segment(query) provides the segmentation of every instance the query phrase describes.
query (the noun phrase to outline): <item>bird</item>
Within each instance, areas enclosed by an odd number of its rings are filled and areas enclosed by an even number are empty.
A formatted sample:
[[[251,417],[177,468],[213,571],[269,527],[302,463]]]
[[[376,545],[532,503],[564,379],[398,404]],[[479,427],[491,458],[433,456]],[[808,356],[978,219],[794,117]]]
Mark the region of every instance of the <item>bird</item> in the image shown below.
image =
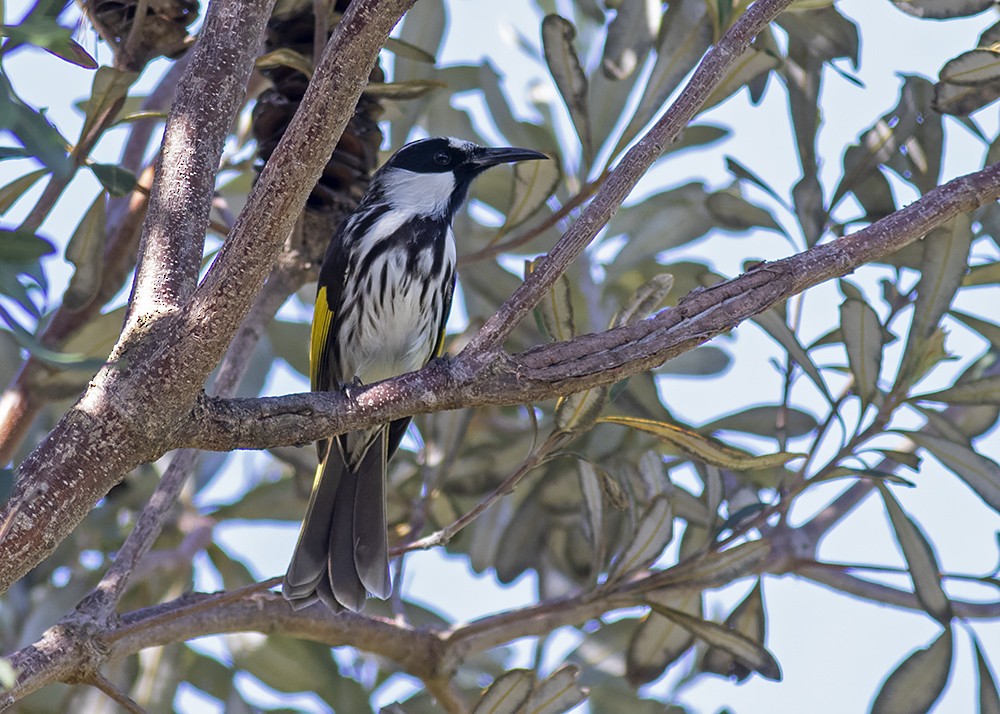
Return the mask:
[[[452,137],[433,137],[412,142],[399,149],[375,172],[357,207],[334,233],[320,268],[310,338],[310,374],[312,391],[349,390],[420,369],[441,354],[456,278],[456,244],[451,224],[474,179],[492,166],[522,161],[548,159],[542,152],[514,147],[486,147]],[[319,462],[301,530],[282,585],[283,596],[296,610],[320,601],[334,611],[361,611],[369,595],[385,600],[391,594],[386,517],[386,467],[410,422],[410,417],[317,441]]]

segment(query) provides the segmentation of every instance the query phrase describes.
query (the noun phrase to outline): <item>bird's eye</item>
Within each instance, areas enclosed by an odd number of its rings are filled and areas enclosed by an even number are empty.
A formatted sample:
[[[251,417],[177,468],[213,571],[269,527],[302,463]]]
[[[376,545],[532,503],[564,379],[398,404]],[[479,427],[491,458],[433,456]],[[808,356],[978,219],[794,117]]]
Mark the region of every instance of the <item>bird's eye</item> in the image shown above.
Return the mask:
[[[448,166],[451,162],[451,156],[448,152],[440,151],[434,154],[433,159],[435,163],[441,166]]]

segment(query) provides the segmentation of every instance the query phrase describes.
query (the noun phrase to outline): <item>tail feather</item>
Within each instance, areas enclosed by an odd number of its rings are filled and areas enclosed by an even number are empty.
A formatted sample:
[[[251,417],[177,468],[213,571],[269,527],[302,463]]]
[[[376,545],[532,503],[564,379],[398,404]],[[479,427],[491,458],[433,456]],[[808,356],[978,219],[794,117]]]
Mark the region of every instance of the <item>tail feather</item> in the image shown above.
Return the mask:
[[[283,583],[283,595],[296,610],[321,600],[336,612],[345,608],[355,611],[361,610],[369,593],[384,600],[391,592],[391,579],[388,567],[387,531],[385,509],[385,470],[387,455],[387,429],[382,429],[355,470],[348,468],[339,449],[335,445],[328,449],[319,467],[297,545]]]
[[[391,593],[391,578],[389,573],[386,510],[386,497],[387,429],[382,429],[362,461],[357,472],[357,482],[353,508],[353,558],[357,574],[367,591],[381,599],[387,599]]]
[[[327,457],[322,460],[317,469],[309,502],[294,552],[283,583],[282,591],[285,598],[297,609],[310,605],[317,600],[316,590],[320,583],[327,579],[329,534],[333,523],[334,505],[344,470],[344,464],[337,448],[327,449]]]

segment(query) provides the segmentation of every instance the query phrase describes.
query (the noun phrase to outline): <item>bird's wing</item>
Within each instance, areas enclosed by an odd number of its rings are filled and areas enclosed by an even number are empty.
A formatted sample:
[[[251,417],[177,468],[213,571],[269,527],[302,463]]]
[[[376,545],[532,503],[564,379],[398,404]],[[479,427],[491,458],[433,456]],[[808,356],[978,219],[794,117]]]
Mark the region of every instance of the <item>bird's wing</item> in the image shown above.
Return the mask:
[[[318,280],[311,332],[310,347],[310,367],[311,389],[315,391],[331,391],[340,387],[339,381],[330,369],[339,362],[335,340],[330,338],[336,335],[336,322],[340,318],[339,314],[346,276],[346,254],[342,247],[344,243],[344,234],[348,227],[346,220],[331,242],[322,264]]]
[[[451,276],[450,283],[446,287],[445,295],[443,297],[440,323],[437,327],[437,340],[433,352],[433,357],[441,357],[444,350],[444,344],[446,333],[446,325],[450,311],[456,278],[454,271]]]

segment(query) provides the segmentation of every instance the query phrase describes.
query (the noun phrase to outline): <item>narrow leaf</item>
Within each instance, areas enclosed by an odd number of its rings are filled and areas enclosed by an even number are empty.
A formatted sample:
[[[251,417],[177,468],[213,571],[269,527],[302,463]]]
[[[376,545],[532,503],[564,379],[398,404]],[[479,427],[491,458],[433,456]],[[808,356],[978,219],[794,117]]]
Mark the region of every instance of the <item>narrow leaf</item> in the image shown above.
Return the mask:
[[[968,443],[961,443],[922,432],[910,432],[906,435],[919,446],[926,449],[958,476],[986,503],[996,511],[1000,513],[1000,465],[977,452]]]
[[[718,441],[676,425],[651,420],[629,417],[604,417],[599,421],[617,424],[649,433],[671,444],[686,453],[708,464],[736,471],[748,471],[780,465],[804,455],[798,453],[784,452],[761,456],[752,456],[746,452],[724,444]]]
[[[977,667],[979,714],[1000,714],[1000,695],[997,683],[983,652],[978,638],[973,633],[972,637],[976,655]]]
[[[807,351],[802,345],[795,334],[787,324],[781,313],[774,309],[770,309],[752,318],[760,327],[786,350],[790,358],[799,365],[825,398],[830,405],[834,401],[817,367]]]
[[[913,317],[900,370],[901,379],[910,378],[916,374],[923,347],[937,329],[939,322],[950,306],[967,270],[969,253],[973,236],[970,217],[966,214],[961,214],[930,233],[923,239],[924,249],[921,265],[921,279],[918,285]]]
[[[106,206],[107,200],[103,192],[101,192],[81,220],[67,246],[65,256],[67,261],[73,264],[75,269],[63,299],[63,304],[71,310],[77,310],[88,304],[94,297],[99,289],[103,272],[103,263],[102,258],[106,232]]]
[[[910,398],[917,401],[932,401],[955,405],[959,404],[970,405],[993,405],[1000,404],[1000,375],[995,375],[962,383],[946,389],[931,393],[914,396]]]
[[[536,308],[536,312],[547,335],[554,341],[568,341],[576,334],[569,278],[564,273],[547,292],[543,299]],[[531,275],[544,258],[540,258],[525,262],[525,276]]]
[[[705,589],[719,587],[730,583],[737,578],[758,572],[758,570],[770,556],[772,545],[766,540],[756,540],[743,543],[720,552],[715,552],[674,566],[654,576],[655,587],[690,585]]]
[[[694,643],[694,635],[673,621],[651,611],[637,627],[629,644],[626,656],[626,676],[630,684],[635,687],[658,679],[665,669],[687,651]],[[699,589],[681,590],[672,589],[661,593],[647,593],[647,599],[654,600],[663,605],[703,620],[702,595]]]
[[[907,14],[926,19],[946,19],[956,17],[968,17],[984,11],[993,5],[993,0],[892,0],[895,6]]]
[[[446,84],[437,80],[421,79],[414,79],[401,82],[385,83],[369,83],[363,91],[364,95],[396,100],[407,100],[419,98],[438,89],[447,88]]]
[[[581,521],[581,525],[594,553],[594,563],[593,572],[598,574],[604,561],[604,554],[606,550],[603,515],[604,511],[604,504],[602,484],[601,480],[592,464],[581,458],[578,462],[578,472],[580,487],[583,498],[584,513],[585,517]]]
[[[720,624],[695,617],[653,601],[646,602],[654,611],[684,627],[700,639],[733,655],[751,670],[770,680],[780,681],[782,676],[779,664],[768,650],[762,646]]]
[[[47,240],[31,233],[6,229],[0,229],[0,261],[12,263],[21,263],[36,260],[41,257],[55,252],[54,246]]]
[[[285,67],[297,71],[311,79],[315,68],[311,60],[301,53],[286,47],[282,47],[257,57],[254,63],[257,69],[272,69],[280,67]]]
[[[506,672],[497,678],[493,682],[482,694],[474,709],[472,714],[516,714],[522,712],[533,687],[535,679],[534,671],[525,669],[517,669]]]
[[[48,168],[39,168],[15,179],[1,189],[0,187],[0,214],[4,214],[28,191],[43,177],[49,173]]]
[[[635,534],[623,553],[615,562],[608,576],[608,580],[611,581],[652,564],[659,556],[673,538],[673,512],[669,501],[664,495],[658,495],[652,500],[639,520]]]
[[[137,181],[135,174],[123,167],[111,164],[103,164],[95,163],[88,166],[111,197],[123,197],[135,188]]]
[[[951,667],[953,640],[952,631],[946,628],[942,634],[926,648],[916,650],[903,661],[885,680],[872,706],[871,714],[912,714],[916,712],[929,712],[941,694],[947,682]]]
[[[543,19],[541,31],[544,55],[551,74],[569,112],[582,146],[585,162],[589,165],[593,159],[593,149],[587,100],[588,88],[587,79],[573,44],[576,34],[576,29],[570,21],[558,15],[548,15]]]
[[[729,630],[743,635],[763,648],[766,632],[766,614],[760,579],[744,600],[739,603],[727,618],[724,624]],[[743,681],[753,672],[730,653],[722,649],[713,647],[706,652],[702,661],[702,670],[728,677],[735,677],[736,681]]]
[[[102,66],[95,72],[92,84],[90,97],[87,101],[85,119],[81,129],[80,138],[87,137],[95,128],[99,119],[109,113],[116,114],[123,104],[129,89],[139,75],[134,72],[125,71],[108,66]]]
[[[621,327],[646,318],[660,308],[673,286],[674,281],[673,276],[667,273],[661,273],[652,278],[637,289],[630,300],[615,316],[610,323],[609,328]]]
[[[928,613],[944,625],[952,618],[951,603],[941,584],[940,568],[931,545],[919,527],[903,510],[884,482],[874,482],[885,503],[888,514],[911,575],[916,597]]]
[[[877,383],[881,367],[883,342],[882,337],[882,327],[876,312],[864,301],[853,299],[846,299],[840,308],[841,329],[851,371],[854,377],[854,390],[861,400],[863,408],[869,404],[878,392]]]
[[[577,681],[580,674],[579,666],[572,664],[567,664],[539,683],[531,696],[528,704],[523,714],[562,714],[586,699],[586,691],[580,687]]]

